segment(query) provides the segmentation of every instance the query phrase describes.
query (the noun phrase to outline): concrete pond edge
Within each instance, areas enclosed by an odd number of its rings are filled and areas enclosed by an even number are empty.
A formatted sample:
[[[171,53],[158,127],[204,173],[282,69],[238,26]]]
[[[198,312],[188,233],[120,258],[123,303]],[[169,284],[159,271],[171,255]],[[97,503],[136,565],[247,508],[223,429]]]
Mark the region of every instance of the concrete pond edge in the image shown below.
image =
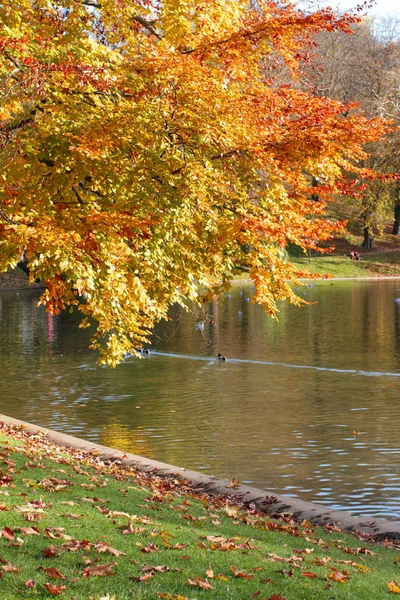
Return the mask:
[[[280,495],[253,487],[241,484],[234,488],[228,487],[231,482],[227,479],[221,479],[183,468],[114,449],[60,432],[19,420],[9,416],[0,414],[0,420],[10,427],[23,427],[28,433],[43,433],[48,440],[62,447],[70,447],[75,449],[93,453],[104,461],[117,461],[121,464],[162,478],[173,475],[182,479],[195,491],[211,495],[223,495],[232,502],[247,505],[254,505],[260,512],[272,516],[276,516],[290,513],[296,521],[300,522],[306,520],[317,526],[337,526],[340,530],[350,532],[357,532],[371,536],[377,541],[389,540],[394,541],[400,540],[400,523],[379,518],[353,515],[346,511],[337,510],[321,505],[296,498]]]

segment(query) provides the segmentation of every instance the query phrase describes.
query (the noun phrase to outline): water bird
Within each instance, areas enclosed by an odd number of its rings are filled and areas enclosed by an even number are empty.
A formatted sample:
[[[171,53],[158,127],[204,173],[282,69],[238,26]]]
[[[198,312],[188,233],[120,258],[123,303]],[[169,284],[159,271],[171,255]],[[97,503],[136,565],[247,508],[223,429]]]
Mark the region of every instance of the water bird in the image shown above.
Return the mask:
[[[141,354],[148,354],[146,355],[150,354],[150,350],[146,348],[142,347],[143,348],[136,348],[136,352],[140,353]]]
[[[217,359],[221,361],[225,361],[228,359],[225,356],[220,353],[218,353]]]
[[[196,325],[195,324],[195,329],[199,330],[203,335],[204,332],[204,328],[205,324],[204,321],[198,321]]]

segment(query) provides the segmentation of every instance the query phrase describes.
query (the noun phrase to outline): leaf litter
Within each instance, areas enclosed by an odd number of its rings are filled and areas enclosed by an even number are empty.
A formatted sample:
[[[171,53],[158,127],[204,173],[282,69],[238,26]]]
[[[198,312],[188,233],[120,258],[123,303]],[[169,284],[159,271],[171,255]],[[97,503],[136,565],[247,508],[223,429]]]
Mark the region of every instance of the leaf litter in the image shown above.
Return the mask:
[[[245,507],[232,496],[210,496],[192,489],[189,484],[173,475],[162,478],[136,470],[117,461],[104,461],[95,453],[58,447],[41,434],[29,434],[22,428],[12,428],[0,422],[1,447],[0,460],[1,525],[0,534],[0,571],[2,600],[36,597],[38,590],[43,594],[68,599],[83,597],[95,600],[134,597],[191,600],[191,590],[210,598],[258,598],[262,600],[295,600],[308,594],[311,589],[321,600],[329,598],[334,585],[345,588],[352,594],[352,584],[369,591],[374,573],[379,572],[382,552],[390,555],[385,584],[373,589],[374,600],[382,600],[391,594],[399,594],[399,543],[386,539],[381,546],[371,544],[373,538],[357,533],[352,537],[331,526],[324,530],[315,528],[308,522],[298,523],[288,514],[274,518]],[[161,558],[146,565],[143,561],[144,555]],[[104,555],[112,555],[113,562],[100,561]],[[350,543],[355,537],[362,542],[360,547]],[[287,564],[288,568],[277,569],[277,563]],[[62,471],[62,479],[54,476]],[[231,488],[237,487],[233,478]],[[25,558],[19,553],[22,546]],[[67,511],[74,506],[74,514]]]

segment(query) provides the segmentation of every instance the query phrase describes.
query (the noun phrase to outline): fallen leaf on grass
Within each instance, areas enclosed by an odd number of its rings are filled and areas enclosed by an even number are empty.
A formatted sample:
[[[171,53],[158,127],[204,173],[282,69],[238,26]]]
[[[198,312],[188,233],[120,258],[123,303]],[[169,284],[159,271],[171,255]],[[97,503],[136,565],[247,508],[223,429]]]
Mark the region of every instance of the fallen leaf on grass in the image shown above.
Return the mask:
[[[15,566],[9,563],[4,565],[0,568],[5,572],[19,572],[19,569]]]
[[[144,565],[141,569],[142,572],[155,572],[164,573],[169,571],[170,570],[168,567],[164,565],[158,566]]]
[[[60,552],[58,548],[54,546],[48,546],[50,547],[41,550],[42,553],[45,558],[51,558],[58,557],[60,556]]]
[[[156,552],[158,551],[158,547],[154,544],[150,544],[149,546],[142,548],[141,547],[141,552],[145,553],[149,553]]]
[[[245,579],[250,580],[254,578],[254,575],[252,574],[248,574],[242,571],[238,570],[234,567],[232,567],[230,568],[236,578],[241,578]]]
[[[34,527],[20,527],[18,528],[23,534],[28,535],[40,535],[40,532],[38,528]]]
[[[112,568],[118,564],[116,563],[109,563],[111,564],[98,565],[91,567],[87,567],[82,571],[84,579],[90,576],[112,576],[116,574],[116,571],[112,571]]]
[[[3,530],[0,531],[0,537],[3,537],[10,541],[14,540],[14,535],[13,531],[9,528],[8,527],[4,527]]]
[[[332,580],[342,583],[347,583],[350,578],[350,574],[346,571],[339,571],[335,569],[331,568],[331,571],[329,575],[329,579]]]
[[[387,586],[391,593],[400,594],[400,588],[398,584],[397,584],[395,580],[393,580],[387,584]]]
[[[36,582],[35,584],[34,580],[30,579],[30,580],[25,581],[25,588],[27,589],[31,589],[35,587],[36,587]]]
[[[104,543],[99,542],[101,543],[96,544],[95,547],[99,553],[103,553],[106,552],[113,555],[117,557],[123,556],[127,556],[127,554],[117,550]]]
[[[292,577],[294,574],[295,573],[291,570],[287,570],[281,569],[283,570],[278,570],[275,572],[282,574],[284,576],[288,577]]]
[[[124,535],[133,534],[137,534],[146,531],[146,528],[142,527],[135,528],[132,524],[132,522],[130,522],[127,529],[125,528],[124,527],[122,532]]]
[[[199,577],[195,577],[197,578],[195,580],[189,579],[187,580],[187,584],[194,587],[199,587],[200,589],[209,590],[214,590],[213,586],[209,583],[207,579],[203,580]]]
[[[343,550],[347,553],[350,554],[355,554],[353,555],[360,554],[371,555],[376,556],[376,553],[375,553],[368,549],[364,547],[362,548],[353,548],[347,547]]]
[[[50,594],[54,595],[58,595],[62,593],[65,589],[67,589],[65,585],[57,584],[53,585],[49,583],[42,584],[47,590]]]
[[[152,571],[139,576],[139,577],[135,576],[128,578],[132,581],[137,582],[145,582],[154,576],[154,571]]]
[[[311,572],[303,572],[302,571],[301,576],[310,578],[312,579],[317,578],[317,575],[315,573]]]
[[[267,600],[286,600],[286,597],[283,597],[277,594],[276,594],[272,596]]]
[[[41,566],[40,568],[39,566],[39,570],[43,570],[45,574],[49,577],[56,579],[66,579],[66,577],[60,573],[55,567],[45,568]]]
[[[211,568],[206,571],[206,573],[207,577],[211,579],[214,578],[214,573],[212,569]]]
[[[325,557],[321,558],[319,557],[315,557],[311,564],[313,564],[319,566],[325,566],[331,559],[331,557]]]
[[[96,503],[105,504],[103,503],[107,503],[110,501],[107,499],[102,499],[95,497],[96,498],[83,497],[79,499],[82,501],[87,502],[95,504]]]

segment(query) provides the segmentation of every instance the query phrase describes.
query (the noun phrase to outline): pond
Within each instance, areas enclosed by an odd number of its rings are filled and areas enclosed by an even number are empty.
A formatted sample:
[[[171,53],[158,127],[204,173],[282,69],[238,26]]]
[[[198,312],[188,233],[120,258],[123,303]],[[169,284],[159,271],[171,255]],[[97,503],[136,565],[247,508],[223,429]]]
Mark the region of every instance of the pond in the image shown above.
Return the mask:
[[[1,388],[0,412],[21,419],[116,448],[221,477],[236,478],[249,485],[362,514],[400,520],[400,291],[396,280],[317,282],[298,291],[311,303],[303,309],[281,304],[278,323],[250,302],[254,291],[250,284],[237,283],[222,303],[211,303],[203,330],[198,325],[199,315],[173,306],[170,321],[159,325],[153,335],[152,353],[141,360],[129,357],[115,369],[96,366],[96,354],[88,348],[89,331],[78,328],[79,316],[66,314],[53,319],[37,306],[38,291],[4,291],[0,293],[1,324],[0,328]],[[220,351],[229,358],[225,363],[214,359]]]

